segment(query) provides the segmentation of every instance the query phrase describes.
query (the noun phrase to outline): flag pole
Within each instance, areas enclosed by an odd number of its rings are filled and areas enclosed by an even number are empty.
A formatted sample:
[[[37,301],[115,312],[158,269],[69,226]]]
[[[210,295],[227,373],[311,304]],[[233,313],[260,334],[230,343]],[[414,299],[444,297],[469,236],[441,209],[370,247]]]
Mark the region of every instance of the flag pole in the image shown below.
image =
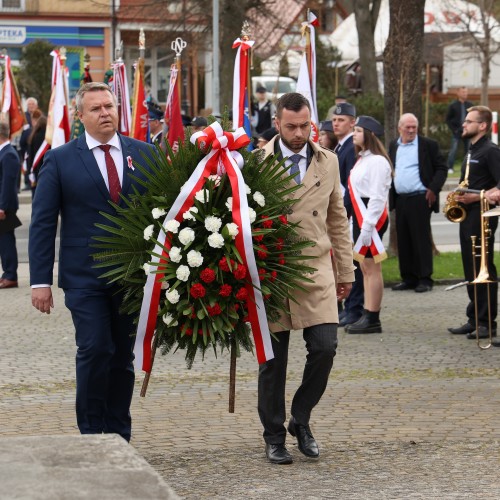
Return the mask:
[[[146,137],[141,130],[143,127],[143,123],[141,119],[141,113],[145,96],[140,94],[142,88],[142,94],[144,94],[144,88],[141,84],[141,79],[143,78],[145,62],[144,58],[145,56],[145,34],[142,26],[140,29],[138,42],[139,52],[139,56],[136,65],[134,78],[133,101],[133,105],[132,122],[130,136],[137,139],[147,141],[147,130],[146,132]]]

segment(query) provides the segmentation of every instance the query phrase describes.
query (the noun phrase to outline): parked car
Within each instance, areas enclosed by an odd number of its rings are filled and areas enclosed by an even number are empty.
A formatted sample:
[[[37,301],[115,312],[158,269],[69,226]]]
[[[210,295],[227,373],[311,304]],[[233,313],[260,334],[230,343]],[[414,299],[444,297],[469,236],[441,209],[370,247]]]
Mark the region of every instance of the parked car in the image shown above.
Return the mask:
[[[264,76],[252,76],[252,93],[255,98],[256,94],[256,89],[261,86],[265,87],[267,90],[267,95],[268,99],[273,100],[280,98],[284,93],[293,92],[296,90],[296,81],[292,78],[284,76],[270,75]]]

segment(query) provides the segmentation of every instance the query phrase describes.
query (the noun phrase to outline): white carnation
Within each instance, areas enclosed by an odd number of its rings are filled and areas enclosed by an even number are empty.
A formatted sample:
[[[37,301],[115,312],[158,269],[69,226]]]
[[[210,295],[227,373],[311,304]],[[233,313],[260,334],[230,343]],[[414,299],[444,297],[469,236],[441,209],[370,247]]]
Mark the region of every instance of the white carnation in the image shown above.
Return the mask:
[[[186,282],[188,279],[190,274],[190,270],[188,266],[182,265],[181,265],[177,268],[176,275],[177,279],[181,281]]]
[[[247,195],[251,194],[251,190],[249,186],[246,184],[245,183],[245,187],[246,193]]]
[[[178,321],[169,313],[168,313],[162,316],[163,322],[168,326],[172,326],[170,327],[176,326],[178,325]]]
[[[143,266],[143,269],[146,275],[149,275],[151,270],[151,265],[147,263],[146,262]]]
[[[220,218],[213,216],[207,216],[205,220],[205,228],[210,232],[218,232],[220,229],[222,224],[222,220]]]
[[[175,263],[179,263],[180,262],[182,258],[181,249],[178,247],[174,247],[176,246],[172,247],[171,248],[169,252],[169,257],[171,261]]]
[[[187,245],[193,242],[195,238],[195,232],[190,228],[185,228],[180,231],[178,236],[179,240],[183,245]]]
[[[216,187],[220,185],[221,177],[218,175],[211,175],[207,178],[210,180],[214,182],[215,187]]]
[[[195,199],[202,203],[204,203],[208,202],[209,198],[209,191],[205,189],[202,189],[195,194]]]
[[[229,211],[232,211],[232,203],[233,199],[232,197],[228,197],[227,201],[226,201],[225,205]]]
[[[168,281],[161,281],[161,289],[163,290],[167,290],[169,288],[169,284]]]
[[[198,213],[198,208],[194,206],[187,210],[189,211],[184,212],[183,216],[184,220],[195,220],[195,216],[192,214]]]
[[[262,207],[266,206],[265,205],[265,198],[260,192],[256,191],[253,195],[253,198],[258,205]]]
[[[154,219],[158,219],[166,214],[166,212],[164,209],[158,208],[154,208],[152,211],[152,215]]]
[[[180,224],[177,220],[173,219],[171,219],[164,224],[164,229],[166,233],[170,232],[174,234],[177,234]]]
[[[256,214],[255,210],[250,207],[248,207],[248,208],[250,223],[253,223],[256,219]]]
[[[226,226],[229,234],[234,240],[237,235],[238,235],[239,231],[237,224],[233,223],[228,223]]]
[[[151,224],[144,229],[144,238],[145,240],[149,240],[152,237],[154,229],[154,226],[155,225]]]
[[[174,290],[171,290],[166,293],[166,298],[169,303],[174,304],[178,302],[180,297],[179,293],[176,289],[172,289]]]
[[[219,233],[212,233],[208,238],[208,244],[213,248],[219,248],[223,247],[224,243],[224,239],[222,235]]]
[[[195,250],[192,250],[188,252],[187,256],[187,260],[190,267],[198,267],[202,265],[203,261],[203,257],[200,252],[199,252]]]

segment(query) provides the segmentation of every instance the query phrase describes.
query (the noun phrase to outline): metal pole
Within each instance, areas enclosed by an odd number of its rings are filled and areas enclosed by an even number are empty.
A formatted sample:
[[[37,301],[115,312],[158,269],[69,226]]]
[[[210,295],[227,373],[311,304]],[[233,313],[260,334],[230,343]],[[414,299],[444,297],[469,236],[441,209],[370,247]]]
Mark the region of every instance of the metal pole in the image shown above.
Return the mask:
[[[216,116],[220,116],[220,92],[219,69],[219,0],[213,0],[213,37],[212,42],[213,58],[212,71],[213,69],[212,90],[212,114]]]

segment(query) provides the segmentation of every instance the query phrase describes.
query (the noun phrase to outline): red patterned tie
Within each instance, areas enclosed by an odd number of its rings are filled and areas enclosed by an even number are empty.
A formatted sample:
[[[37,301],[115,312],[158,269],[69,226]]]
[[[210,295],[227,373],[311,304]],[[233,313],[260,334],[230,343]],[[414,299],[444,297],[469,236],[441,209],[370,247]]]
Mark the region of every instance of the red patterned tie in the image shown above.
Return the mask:
[[[115,163],[109,151],[110,151],[111,145],[100,145],[99,148],[104,151],[105,156],[105,160],[108,178],[109,189],[110,195],[111,200],[115,203],[119,203],[119,195],[121,191],[121,187]]]

